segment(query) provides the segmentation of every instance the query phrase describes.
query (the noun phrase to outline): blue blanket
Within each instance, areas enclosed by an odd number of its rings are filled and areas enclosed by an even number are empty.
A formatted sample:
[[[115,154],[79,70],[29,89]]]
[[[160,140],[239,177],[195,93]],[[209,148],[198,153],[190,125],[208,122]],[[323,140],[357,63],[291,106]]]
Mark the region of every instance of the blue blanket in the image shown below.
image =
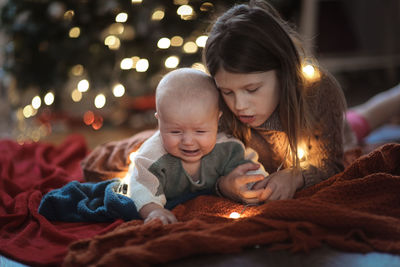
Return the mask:
[[[61,188],[50,191],[42,198],[39,208],[39,213],[51,221],[86,222],[109,222],[118,219],[122,219],[126,221],[137,219],[141,219],[133,201],[129,198],[114,191],[120,184],[118,178],[97,183],[81,183],[77,181],[72,181]],[[165,208],[172,209],[179,204],[194,198],[200,195],[208,195],[214,193],[210,190],[188,193],[178,198],[167,201]]]

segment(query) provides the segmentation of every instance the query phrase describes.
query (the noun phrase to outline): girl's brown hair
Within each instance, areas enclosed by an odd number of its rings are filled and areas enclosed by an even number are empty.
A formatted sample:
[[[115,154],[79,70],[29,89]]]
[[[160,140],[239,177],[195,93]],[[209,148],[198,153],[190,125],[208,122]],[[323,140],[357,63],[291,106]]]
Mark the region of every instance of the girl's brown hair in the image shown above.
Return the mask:
[[[305,88],[306,84],[301,70],[302,66],[301,54],[303,54],[300,39],[294,30],[283,20],[275,9],[264,1],[251,1],[247,4],[236,5],[227,11],[217,19],[210,31],[203,55],[207,67],[211,75],[215,76],[221,68],[229,72],[238,73],[246,73],[263,72],[271,70],[276,70],[281,92],[278,106],[278,110],[283,129],[287,135],[293,163],[293,167],[299,167],[299,160],[297,156],[297,150],[299,139],[311,132],[312,125],[315,125],[315,119],[307,105]],[[250,138],[250,129],[238,120],[225,104],[221,102],[223,113],[223,117],[221,121],[221,130],[225,131],[247,143]]]

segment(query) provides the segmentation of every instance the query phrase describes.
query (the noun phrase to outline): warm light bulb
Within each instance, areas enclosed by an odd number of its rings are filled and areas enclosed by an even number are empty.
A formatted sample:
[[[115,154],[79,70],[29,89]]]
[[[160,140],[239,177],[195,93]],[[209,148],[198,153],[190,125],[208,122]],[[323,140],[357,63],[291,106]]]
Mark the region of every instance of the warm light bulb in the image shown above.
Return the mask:
[[[41,98],[39,96],[35,96],[32,100],[31,103],[33,108],[35,109],[39,109],[41,105]]]
[[[95,107],[99,109],[104,107],[106,102],[106,98],[104,94],[98,94],[95,98],[94,102],[95,106]]]
[[[71,93],[71,97],[74,102],[78,102],[81,101],[82,97],[82,93],[77,89],[74,89]]]
[[[302,148],[298,148],[298,152],[297,150],[298,154],[298,157],[300,160],[303,159],[304,155],[305,157],[305,152]]]
[[[149,61],[146,59],[141,59],[137,61],[136,66],[136,71],[139,72],[146,72],[149,67]]]
[[[208,38],[208,36],[202,35],[203,36],[199,36],[196,40],[196,43],[198,47],[205,47],[206,42]]]
[[[70,29],[69,33],[69,37],[72,38],[78,38],[80,35],[80,28],[78,27],[74,27]]]
[[[80,92],[84,92],[88,91],[89,87],[89,82],[85,79],[82,80],[78,83],[77,88]]]
[[[181,16],[187,16],[192,15],[193,11],[193,8],[191,6],[187,5],[181,5],[177,10],[177,14]]]
[[[302,70],[304,75],[305,75],[305,77],[310,79],[314,78],[315,74],[315,69],[312,65],[308,64],[304,66],[303,66]]]
[[[196,53],[198,49],[198,47],[195,42],[189,41],[184,44],[183,49],[185,53]]]
[[[115,21],[118,22],[122,22],[120,23],[126,22],[128,18],[128,14],[123,12],[121,13],[120,13],[116,16]]]
[[[151,20],[155,20],[158,21],[163,19],[165,15],[165,14],[164,10],[155,10],[153,14],[152,15]]]
[[[132,68],[133,66],[133,62],[132,58],[125,58],[121,61],[120,66],[120,68],[124,70],[127,70]]]
[[[171,43],[170,39],[165,37],[164,37],[160,39],[159,40],[157,44],[158,48],[163,49],[168,49],[170,47]]]
[[[125,87],[121,84],[116,84],[113,88],[113,95],[116,97],[122,97],[124,95],[125,91]]]
[[[168,57],[165,61],[165,67],[168,68],[176,68],[178,66],[179,62],[179,58],[176,56],[172,56]]]
[[[175,36],[171,38],[171,46],[173,46],[177,47],[182,45],[183,43],[183,38],[179,36]]]
[[[237,212],[232,212],[229,216],[229,218],[236,219],[240,218],[240,214]]]
[[[44,100],[45,104],[49,106],[50,105],[54,102],[54,94],[51,92],[49,92],[45,95]]]

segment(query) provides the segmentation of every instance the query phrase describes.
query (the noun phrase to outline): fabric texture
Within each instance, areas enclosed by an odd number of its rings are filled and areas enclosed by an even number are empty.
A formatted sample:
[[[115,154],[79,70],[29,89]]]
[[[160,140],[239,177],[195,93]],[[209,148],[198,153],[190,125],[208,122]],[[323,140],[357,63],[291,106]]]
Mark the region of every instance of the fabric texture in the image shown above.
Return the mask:
[[[124,221],[116,220],[111,223],[85,223],[51,222],[38,213],[38,208],[43,195],[50,191],[61,187],[74,180],[83,182],[82,171],[80,163],[89,152],[83,136],[71,135],[61,145],[57,146],[45,143],[26,143],[21,145],[14,141],[8,140],[0,140],[0,254],[31,266],[56,266],[61,263],[68,249],[70,243],[77,240],[108,232]]]
[[[115,192],[120,183],[118,178],[117,180],[110,180],[97,183],[82,183],[75,181],[71,182],[59,189],[55,189],[47,193],[41,200],[38,211],[42,215],[51,221],[84,222],[110,222],[120,218],[126,221],[137,219],[141,219],[134,204],[131,199]]]
[[[353,252],[366,252],[375,251],[400,254],[400,164],[400,144],[387,144],[360,158],[354,162],[344,171],[315,186],[304,189],[296,194],[295,199],[275,201],[258,206],[246,207],[241,218],[236,220],[227,218],[232,211],[239,212],[243,210],[243,205],[212,196],[201,196],[177,207],[173,211],[180,222],[164,226],[156,220],[146,224],[136,221],[124,223],[109,233],[76,242],[71,245],[63,265],[68,266],[143,266],[156,265],[191,256],[218,253],[237,253],[247,247],[266,245],[273,250],[287,249],[293,251],[307,251],[327,245],[336,249]]]

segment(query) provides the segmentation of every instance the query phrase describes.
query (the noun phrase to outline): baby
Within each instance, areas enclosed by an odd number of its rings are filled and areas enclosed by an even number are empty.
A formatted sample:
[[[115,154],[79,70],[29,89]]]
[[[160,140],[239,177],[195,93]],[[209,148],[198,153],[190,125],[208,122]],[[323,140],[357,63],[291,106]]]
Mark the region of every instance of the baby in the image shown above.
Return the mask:
[[[183,68],[172,71],[163,77],[156,89],[156,117],[158,121],[159,129],[155,134],[143,143],[130,166],[130,172],[122,182],[124,193],[133,200],[138,211],[145,223],[158,217],[164,225],[178,221],[172,212],[164,208],[167,201],[191,192],[214,188],[218,178],[227,175],[236,167],[247,162],[258,160],[258,156],[253,150],[245,149],[244,145],[238,140],[218,132],[218,121],[222,114],[219,108],[219,95],[212,78],[203,72],[188,68]],[[255,172],[264,176],[268,175],[260,163],[260,168]]]

